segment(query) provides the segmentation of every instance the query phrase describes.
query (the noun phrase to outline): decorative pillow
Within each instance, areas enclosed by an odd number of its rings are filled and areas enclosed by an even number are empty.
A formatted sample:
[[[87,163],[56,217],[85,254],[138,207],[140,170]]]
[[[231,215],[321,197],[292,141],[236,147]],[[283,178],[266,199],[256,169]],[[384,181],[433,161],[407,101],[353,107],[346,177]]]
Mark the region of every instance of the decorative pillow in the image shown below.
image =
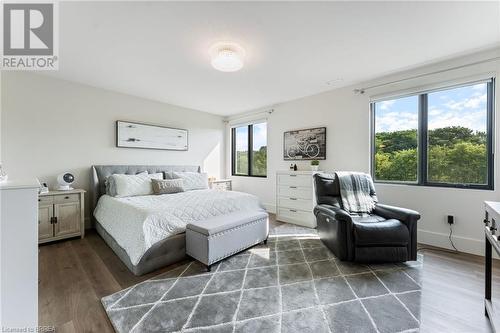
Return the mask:
[[[185,191],[184,190],[183,183],[183,179],[179,178],[180,179],[152,179],[152,183],[153,189],[154,194],[171,194],[181,192]]]
[[[113,179],[115,185],[116,193],[115,197],[121,198],[124,197],[145,195],[149,195],[153,194],[152,179],[163,179],[163,174],[159,173],[153,174],[142,173],[136,175],[116,174],[111,176]]]
[[[115,175],[114,173],[113,175],[109,176],[105,179],[105,186],[106,194],[110,196],[114,197],[118,194],[116,192],[116,187],[114,179],[112,176]],[[148,174],[148,172],[147,171],[143,171],[138,173],[136,174]]]
[[[171,177],[174,179],[182,179],[184,188],[185,191],[201,189],[208,189],[208,173],[188,172],[172,172]]]

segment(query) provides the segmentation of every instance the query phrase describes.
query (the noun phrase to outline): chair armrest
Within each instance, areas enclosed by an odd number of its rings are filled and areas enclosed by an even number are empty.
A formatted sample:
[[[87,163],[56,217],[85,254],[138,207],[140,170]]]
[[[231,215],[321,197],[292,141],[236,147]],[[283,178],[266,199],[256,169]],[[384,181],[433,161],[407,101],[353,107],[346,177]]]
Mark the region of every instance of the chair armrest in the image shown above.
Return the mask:
[[[392,206],[381,204],[376,204],[374,211],[374,213],[387,219],[396,219],[401,221],[406,224],[418,221],[421,217],[419,213],[413,210]]]
[[[351,216],[344,210],[338,207],[332,206],[333,205],[319,204],[321,205],[317,205],[314,209],[314,215],[316,216],[320,213],[322,213],[330,217],[339,221],[350,222],[348,223],[352,222]]]

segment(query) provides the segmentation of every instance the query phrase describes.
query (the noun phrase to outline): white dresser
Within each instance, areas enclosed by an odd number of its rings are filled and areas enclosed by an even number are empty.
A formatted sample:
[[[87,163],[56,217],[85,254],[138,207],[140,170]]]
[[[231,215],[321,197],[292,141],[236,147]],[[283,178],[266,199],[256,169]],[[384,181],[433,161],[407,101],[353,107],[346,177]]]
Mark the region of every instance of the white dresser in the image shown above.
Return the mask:
[[[315,205],[313,182],[313,174],[316,172],[308,171],[278,171],[276,177],[276,213],[278,221],[287,222],[313,228],[316,228],[316,220],[313,213],[313,209]]]
[[[34,179],[26,181],[9,180],[0,184],[0,208],[1,213],[0,224],[0,331],[4,328],[6,332],[14,328],[34,329],[38,324],[38,245],[37,238],[38,234],[37,213],[38,204],[37,200],[38,184]]]

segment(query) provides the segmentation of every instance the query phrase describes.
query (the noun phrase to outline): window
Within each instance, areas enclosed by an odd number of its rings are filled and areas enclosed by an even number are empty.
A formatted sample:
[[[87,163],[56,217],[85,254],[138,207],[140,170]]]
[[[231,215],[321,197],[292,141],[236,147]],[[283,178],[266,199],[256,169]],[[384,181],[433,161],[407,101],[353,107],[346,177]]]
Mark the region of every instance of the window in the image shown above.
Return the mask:
[[[232,128],[231,132],[232,150],[232,175],[239,176],[267,177],[267,123],[262,122],[253,124]]]
[[[417,182],[418,160],[417,148],[418,144],[417,130],[418,126],[418,96],[411,96],[409,97],[384,101],[374,104],[376,118],[375,123],[375,179],[379,180],[409,182]]]
[[[493,88],[493,79],[487,81],[447,88],[409,96],[374,102],[371,105],[373,120],[372,173],[375,181],[404,183],[429,186],[459,187],[483,189],[493,189],[493,152],[492,148]]]

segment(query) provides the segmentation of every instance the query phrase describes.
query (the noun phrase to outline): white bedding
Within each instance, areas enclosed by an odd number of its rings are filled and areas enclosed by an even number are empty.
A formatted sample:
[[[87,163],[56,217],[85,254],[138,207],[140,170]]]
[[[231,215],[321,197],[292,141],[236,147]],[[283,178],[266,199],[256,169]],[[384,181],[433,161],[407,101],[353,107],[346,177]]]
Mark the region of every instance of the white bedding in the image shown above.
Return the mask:
[[[129,255],[132,264],[136,265],[147,250],[156,243],[171,236],[184,232],[187,224],[204,219],[237,211],[250,210],[264,210],[256,196],[246,193],[231,191],[201,190],[194,190],[173,194],[141,196],[121,198],[116,198],[106,195],[101,196],[95,209],[94,215],[101,225]]]

